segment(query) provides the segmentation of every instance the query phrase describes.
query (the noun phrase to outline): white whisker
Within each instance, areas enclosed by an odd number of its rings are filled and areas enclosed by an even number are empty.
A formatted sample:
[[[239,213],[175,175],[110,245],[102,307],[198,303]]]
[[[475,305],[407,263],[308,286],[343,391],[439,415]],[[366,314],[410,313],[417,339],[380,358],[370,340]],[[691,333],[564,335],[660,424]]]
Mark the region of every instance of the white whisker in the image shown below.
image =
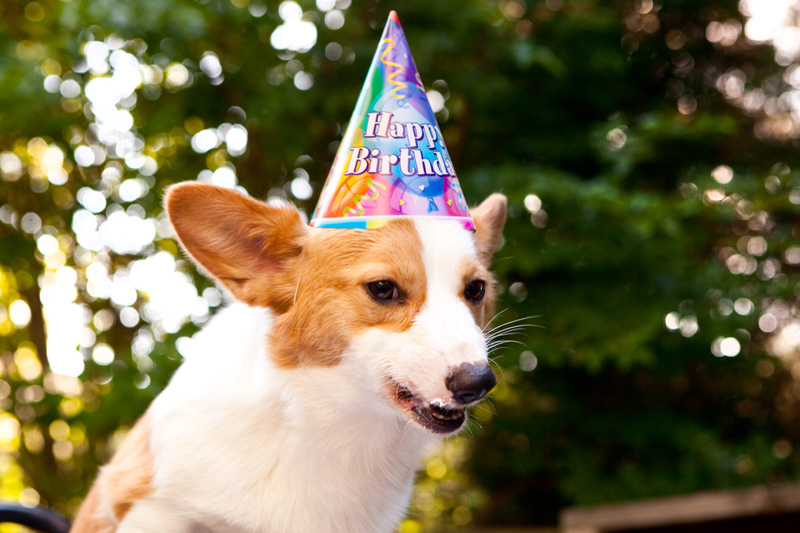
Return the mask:
[[[483,328],[482,331],[486,332],[486,328],[496,319],[508,309],[506,308],[496,313],[486,324]]]
[[[301,280],[304,271],[301,271],[298,277],[295,293],[294,292],[293,306],[296,304]]]
[[[489,334],[493,331],[499,328],[527,320],[541,317],[541,315],[536,315],[532,316],[522,317],[499,325],[492,329],[485,333]]]

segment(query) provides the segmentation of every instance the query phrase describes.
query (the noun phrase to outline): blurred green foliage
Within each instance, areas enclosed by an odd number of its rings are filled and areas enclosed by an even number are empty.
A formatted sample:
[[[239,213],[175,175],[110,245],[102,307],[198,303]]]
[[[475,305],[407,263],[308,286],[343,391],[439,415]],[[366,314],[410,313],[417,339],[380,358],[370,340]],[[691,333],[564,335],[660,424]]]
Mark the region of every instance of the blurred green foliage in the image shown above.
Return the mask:
[[[278,2],[253,0],[1,0],[0,5],[0,368],[0,472],[3,497],[42,502],[73,513],[97,469],[181,362],[174,340],[191,336],[208,316],[202,310],[167,328],[146,311],[153,295],[140,290],[129,303],[89,288],[100,264],[108,282],[125,277],[135,261],[162,251],[181,258],[167,227],[158,226],[152,241],[127,251],[82,243],[73,216],[87,207],[86,190],[103,192],[97,225],[119,212],[159,224],[164,187],[227,167],[246,190],[255,197],[283,196],[310,213],[357,97],[389,9],[398,10],[423,81],[446,100],[438,119],[466,193],[475,203],[495,190],[507,193],[511,205],[505,245],[495,256],[503,311],[496,323],[519,319],[535,325],[495,355],[501,378],[490,405],[477,409],[469,434],[432,451],[413,499],[404,533],[470,524],[548,524],[565,505],[598,503],[800,479],[800,366],[800,283],[800,164],[789,113],[775,103],[790,87],[769,46],[749,44],[742,35],[736,0],[633,2],[618,0],[508,0],[300,1],[304,19],[319,32],[310,50],[275,51],[269,39],[282,23]],[[79,380],[53,377],[48,367],[42,294],[58,275],[72,281],[89,337],[81,348],[86,364]],[[115,102],[122,125],[110,142],[84,87],[119,70],[106,62],[114,49],[133,56],[143,77],[133,94]],[[246,127],[248,143],[244,154],[221,142],[202,154],[191,146],[196,133],[225,124]],[[712,22],[739,28],[732,41],[709,40]],[[212,285],[180,259],[174,268],[191,276],[200,291]],[[31,317],[14,325],[13,301],[26,301]],[[92,64],[88,43],[106,43],[105,55]],[[315,195],[298,194],[291,184],[308,179]],[[112,347],[113,363],[95,352],[98,342]],[[55,166],[44,157],[51,147],[64,156]],[[41,235],[57,237],[58,253],[48,248]],[[137,309],[136,321],[118,318],[123,309]],[[119,189],[131,179],[141,196]],[[208,51],[219,61],[202,66]],[[87,145],[101,151],[89,158]]]

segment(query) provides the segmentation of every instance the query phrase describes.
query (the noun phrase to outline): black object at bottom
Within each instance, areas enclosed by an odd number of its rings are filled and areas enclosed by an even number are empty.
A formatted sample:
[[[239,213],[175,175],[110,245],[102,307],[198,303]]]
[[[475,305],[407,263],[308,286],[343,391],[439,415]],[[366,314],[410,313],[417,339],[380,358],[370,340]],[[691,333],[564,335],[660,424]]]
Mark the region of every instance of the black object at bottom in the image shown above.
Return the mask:
[[[69,533],[71,525],[68,519],[53,511],[43,507],[28,508],[14,503],[0,503],[0,523],[12,523],[22,525],[39,530],[46,533]]]

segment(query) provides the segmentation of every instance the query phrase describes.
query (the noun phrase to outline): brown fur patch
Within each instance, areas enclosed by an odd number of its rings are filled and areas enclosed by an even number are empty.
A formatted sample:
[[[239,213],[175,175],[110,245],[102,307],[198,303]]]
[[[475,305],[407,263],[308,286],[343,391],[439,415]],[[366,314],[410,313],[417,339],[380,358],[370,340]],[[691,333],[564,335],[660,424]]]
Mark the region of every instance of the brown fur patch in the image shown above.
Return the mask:
[[[421,254],[422,245],[416,229],[410,220],[398,220],[380,228],[367,230],[351,229],[317,229],[306,244],[302,255],[292,269],[296,277],[295,302],[287,312],[277,318],[274,329],[270,334],[271,350],[277,362],[285,367],[301,364],[336,364],[343,349],[351,342],[353,337],[367,328],[376,327],[391,331],[400,332],[410,328],[416,315],[425,302],[427,281]],[[366,283],[387,279],[394,283],[399,291],[399,300],[385,303],[375,301],[367,292]]]
[[[396,331],[408,329],[425,300],[426,278],[421,256],[421,241],[411,220],[399,220],[377,229],[311,230],[303,223],[295,209],[272,207],[234,191],[200,183],[181,183],[169,189],[165,203],[171,221],[184,248],[199,265],[228,288],[238,300],[253,306],[270,307],[278,316],[270,334],[271,352],[281,366],[305,364],[335,365],[342,351],[362,328],[375,326]],[[378,303],[366,291],[366,283],[390,279],[398,288],[401,296],[396,302]]]
[[[137,422],[128,434],[109,464],[103,467],[95,483],[81,506],[71,529],[70,533],[109,533],[115,531],[119,522],[123,519],[134,504],[152,493],[153,468],[149,442],[148,414],[144,414]]]
[[[477,324],[482,330],[494,316],[496,297],[495,282],[493,276],[483,264],[477,262],[473,259],[466,259],[461,263],[462,285],[461,298],[470,310]],[[468,301],[464,295],[464,289],[474,280],[483,280],[486,286],[486,290],[483,298],[480,302],[476,303]]]
[[[116,528],[116,522],[109,516],[102,512],[101,503],[101,494],[98,485],[95,483],[83,501],[75,520],[69,533],[112,533]]]
[[[486,293],[480,305],[468,304],[478,325],[484,329],[494,316],[496,300],[496,293],[494,276],[487,270],[491,264],[494,253],[502,243],[502,232],[507,216],[507,200],[504,195],[496,193],[486,198],[480,205],[470,210],[471,215],[476,226],[475,241],[481,265],[466,263],[462,266],[463,278],[465,287],[472,279],[483,279],[486,283]]]

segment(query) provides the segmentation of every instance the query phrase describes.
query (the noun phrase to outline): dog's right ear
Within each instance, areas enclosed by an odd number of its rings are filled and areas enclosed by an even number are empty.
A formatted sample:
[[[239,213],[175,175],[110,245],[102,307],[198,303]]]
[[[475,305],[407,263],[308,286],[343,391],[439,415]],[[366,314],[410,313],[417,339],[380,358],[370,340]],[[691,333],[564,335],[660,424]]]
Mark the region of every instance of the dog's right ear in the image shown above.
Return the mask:
[[[165,199],[165,205],[169,218],[184,249],[200,267],[224,285],[239,300],[249,305],[274,308],[279,312],[286,311],[291,304],[294,284],[291,268],[302,251],[309,229],[295,209],[269,206],[233,190],[198,182],[186,182],[169,187]]]
[[[487,198],[478,206],[470,210],[476,229],[475,237],[478,254],[482,263],[487,267],[491,264],[493,255],[502,242],[502,232],[507,216],[507,199],[503,194],[495,193]]]

